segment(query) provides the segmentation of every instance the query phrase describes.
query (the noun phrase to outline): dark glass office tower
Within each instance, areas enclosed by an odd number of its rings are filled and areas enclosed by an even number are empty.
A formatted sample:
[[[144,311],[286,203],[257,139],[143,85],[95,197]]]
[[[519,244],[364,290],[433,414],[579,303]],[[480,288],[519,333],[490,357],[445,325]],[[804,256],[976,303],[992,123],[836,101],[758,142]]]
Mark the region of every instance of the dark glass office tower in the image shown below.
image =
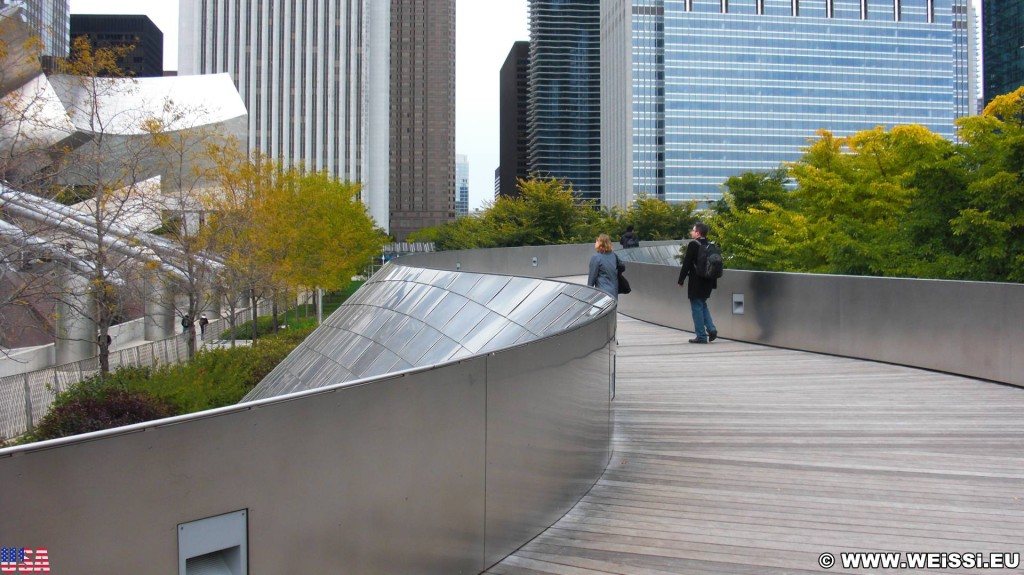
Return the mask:
[[[131,76],[138,77],[158,77],[163,75],[163,32],[145,15],[136,15],[75,14],[71,15],[70,31],[72,40],[80,36],[88,36],[93,48],[134,46],[132,52],[126,55],[119,64],[122,71]]]
[[[518,195],[517,180],[528,177],[528,112],[529,42],[521,41],[514,43],[500,71],[500,108],[499,195],[511,197]]]
[[[1024,3],[1020,0],[982,0],[983,22],[983,48],[984,52],[983,95],[987,105],[994,97],[1011,92],[1024,85]]]
[[[600,200],[601,165],[600,96],[600,0],[529,0],[530,35],[528,129],[529,153],[529,172],[542,177],[556,177],[570,183],[579,199]]]

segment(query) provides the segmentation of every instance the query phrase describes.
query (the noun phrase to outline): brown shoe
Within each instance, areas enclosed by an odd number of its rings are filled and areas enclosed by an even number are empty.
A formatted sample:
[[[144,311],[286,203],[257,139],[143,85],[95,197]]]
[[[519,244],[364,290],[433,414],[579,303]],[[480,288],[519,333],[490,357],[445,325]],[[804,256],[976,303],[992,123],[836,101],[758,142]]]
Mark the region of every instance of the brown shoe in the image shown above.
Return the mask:
[[[694,339],[689,339],[688,342],[692,344],[707,344],[709,340],[698,338],[692,338]]]
[[[708,333],[708,341],[714,341],[718,336],[718,332],[715,330],[709,330]]]

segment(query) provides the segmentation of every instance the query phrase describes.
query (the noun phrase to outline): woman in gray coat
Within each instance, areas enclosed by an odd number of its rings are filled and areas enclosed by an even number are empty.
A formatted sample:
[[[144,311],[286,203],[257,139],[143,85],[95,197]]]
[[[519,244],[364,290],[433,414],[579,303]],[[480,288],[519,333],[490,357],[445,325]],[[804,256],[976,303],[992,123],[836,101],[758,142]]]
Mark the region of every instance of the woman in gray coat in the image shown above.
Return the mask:
[[[588,286],[595,287],[609,294],[617,300],[618,290],[618,272],[619,260],[613,252],[613,247],[608,235],[601,233],[595,242],[596,253],[591,257],[589,264]]]

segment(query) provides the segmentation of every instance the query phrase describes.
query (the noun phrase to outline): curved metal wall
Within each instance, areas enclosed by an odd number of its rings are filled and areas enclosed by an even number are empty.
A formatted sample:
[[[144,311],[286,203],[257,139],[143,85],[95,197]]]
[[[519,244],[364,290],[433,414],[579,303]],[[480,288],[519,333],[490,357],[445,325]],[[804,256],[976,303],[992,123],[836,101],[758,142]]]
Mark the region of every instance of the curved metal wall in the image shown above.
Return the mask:
[[[497,349],[450,363],[337,385],[166,420],[0,451],[0,487],[5,505],[0,520],[0,540],[5,546],[47,547],[54,571],[177,574],[177,532],[180,524],[246,509],[250,573],[269,573],[478,573],[513,551],[566,513],[600,476],[610,456],[610,401],[615,325],[614,304],[608,300],[565,330],[510,348]]]
[[[585,322],[614,303],[607,294],[577,284],[498,275],[434,270],[389,264],[367,282],[249,393],[243,400],[256,400],[399,371],[438,364],[526,343]]]
[[[1024,297],[1024,285],[1018,284],[803,274],[727,270],[708,303],[722,338],[905,365],[1024,386]],[[693,326],[685,290],[677,285],[679,267],[631,262],[626,272],[633,293],[619,298],[618,310],[626,315],[661,325],[692,331]],[[742,298],[742,306],[734,305],[734,298]]]
[[[1023,284],[743,271],[728,269],[708,303],[722,338],[918,367],[1022,386],[1024,385],[1024,290]],[[632,293],[618,298],[618,312],[631,317],[687,331],[694,329],[685,290],[677,285],[679,267],[671,259],[680,241],[645,242],[640,248],[616,251],[626,263]],[[485,269],[493,261],[515,274],[548,277],[586,274],[586,265],[594,247],[588,243],[569,246],[530,247],[438,253],[412,257],[411,265],[428,265],[437,269]],[[742,298],[742,306],[734,303],[734,298]]]

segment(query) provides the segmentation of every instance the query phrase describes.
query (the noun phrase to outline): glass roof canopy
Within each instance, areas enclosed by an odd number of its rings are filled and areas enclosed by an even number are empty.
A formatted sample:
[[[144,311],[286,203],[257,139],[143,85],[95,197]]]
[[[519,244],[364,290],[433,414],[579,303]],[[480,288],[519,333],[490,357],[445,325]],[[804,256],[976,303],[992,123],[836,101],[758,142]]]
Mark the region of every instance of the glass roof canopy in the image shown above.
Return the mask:
[[[571,328],[611,307],[615,301],[605,293],[585,286],[541,279],[416,268],[390,264],[372,278],[244,397],[243,401],[262,399],[417,367],[428,366],[517,345]]]

